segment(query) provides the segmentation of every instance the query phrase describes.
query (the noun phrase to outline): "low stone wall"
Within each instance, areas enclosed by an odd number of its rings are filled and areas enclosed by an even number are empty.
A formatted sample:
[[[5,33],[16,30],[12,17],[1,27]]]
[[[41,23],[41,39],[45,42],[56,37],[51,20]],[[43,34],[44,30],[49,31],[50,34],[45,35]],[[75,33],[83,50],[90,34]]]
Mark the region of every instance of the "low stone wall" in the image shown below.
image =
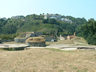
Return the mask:
[[[28,42],[28,44],[27,42],[28,46],[39,47],[45,47],[46,46],[45,42]]]
[[[1,44],[3,42],[1,41],[0,41]]]
[[[3,50],[14,51],[24,50],[26,48],[24,47],[19,47],[17,48],[0,48]]]
[[[23,38],[16,38],[13,40],[17,43],[25,43],[25,40],[27,39]]]

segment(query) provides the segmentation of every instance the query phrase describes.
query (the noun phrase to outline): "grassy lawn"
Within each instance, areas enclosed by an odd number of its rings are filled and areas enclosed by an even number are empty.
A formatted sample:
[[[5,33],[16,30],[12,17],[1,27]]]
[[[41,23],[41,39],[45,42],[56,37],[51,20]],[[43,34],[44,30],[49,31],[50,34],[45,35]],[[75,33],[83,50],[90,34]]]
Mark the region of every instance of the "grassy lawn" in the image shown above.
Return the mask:
[[[72,45],[79,46],[77,45],[83,46],[81,45],[86,46],[88,46],[88,44],[84,39],[80,37],[77,37],[71,40],[59,40],[56,42],[49,42],[45,43],[48,45],[52,45],[57,44],[55,45],[60,44],[66,44],[64,45],[68,44],[66,45]]]
[[[6,51],[0,50],[0,72],[96,72],[96,51],[92,50],[88,50],[84,51],[86,50],[78,51],[80,50],[76,51],[63,51],[56,49],[28,49],[30,50],[18,51]]]

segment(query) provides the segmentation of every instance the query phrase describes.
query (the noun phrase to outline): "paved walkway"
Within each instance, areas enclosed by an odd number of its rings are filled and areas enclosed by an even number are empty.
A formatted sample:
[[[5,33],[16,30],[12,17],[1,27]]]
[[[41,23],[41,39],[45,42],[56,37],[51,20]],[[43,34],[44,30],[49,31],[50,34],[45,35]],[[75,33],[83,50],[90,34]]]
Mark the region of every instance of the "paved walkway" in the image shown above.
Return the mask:
[[[0,44],[0,48],[16,48],[23,47],[27,47],[29,45],[23,44]]]
[[[67,45],[62,44],[52,45],[44,47],[28,47],[28,45],[24,44],[0,44],[0,48],[19,48],[24,47],[25,49],[36,48],[52,48],[64,50],[71,50],[84,49],[92,49],[96,50],[96,46],[80,46],[70,45],[72,44],[69,45],[65,44]]]

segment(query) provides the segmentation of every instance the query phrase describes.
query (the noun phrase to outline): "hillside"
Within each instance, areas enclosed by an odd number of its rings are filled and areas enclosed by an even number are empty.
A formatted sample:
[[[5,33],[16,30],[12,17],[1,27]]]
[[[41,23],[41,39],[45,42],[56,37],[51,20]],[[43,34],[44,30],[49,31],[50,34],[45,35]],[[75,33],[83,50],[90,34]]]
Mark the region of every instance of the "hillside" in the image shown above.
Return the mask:
[[[76,35],[84,38],[89,44],[93,44],[96,45],[96,21],[93,19],[89,19],[88,21],[84,18],[77,18],[70,16],[66,16],[58,14],[39,14],[41,15],[31,14],[33,15],[21,16],[15,16],[7,19],[5,18],[1,18],[0,21],[0,38],[2,38],[2,36],[4,40],[4,37],[7,39],[9,38],[12,39],[17,35],[22,32],[41,32],[45,35],[55,36],[56,37],[61,35],[63,36],[72,35],[75,31],[76,33]],[[2,35],[3,34],[5,35]]]
[[[78,26],[86,23],[87,22],[86,19],[82,18],[75,18],[71,16],[64,16],[57,14],[45,14],[47,15],[42,14],[38,15],[35,14],[24,16],[14,16],[10,18],[6,19],[7,18],[1,18],[0,21],[0,34],[12,34],[20,32],[30,32],[28,31],[33,32],[31,31],[39,32],[50,33],[48,34],[56,32],[59,34],[64,34],[62,35],[67,34],[74,34],[72,33],[76,31],[75,30]],[[47,17],[47,18],[44,17],[48,16]]]

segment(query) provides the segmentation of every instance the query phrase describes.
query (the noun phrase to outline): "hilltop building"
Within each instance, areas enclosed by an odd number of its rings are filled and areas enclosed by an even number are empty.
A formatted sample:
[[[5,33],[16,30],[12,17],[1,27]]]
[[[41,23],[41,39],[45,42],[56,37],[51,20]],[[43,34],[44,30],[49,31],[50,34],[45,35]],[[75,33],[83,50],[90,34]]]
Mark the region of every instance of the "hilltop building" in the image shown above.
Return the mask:
[[[44,15],[44,19],[55,19],[60,21],[69,22],[67,23],[72,23],[72,20],[69,19],[62,16],[58,14],[50,14],[46,13],[48,14]]]
[[[44,15],[44,19],[50,19],[48,18],[53,19],[60,20],[61,16],[62,15],[56,14],[50,14],[46,13],[48,14]]]
[[[69,23],[73,23],[71,22],[73,21],[67,18],[61,18],[61,22],[62,21]]]

